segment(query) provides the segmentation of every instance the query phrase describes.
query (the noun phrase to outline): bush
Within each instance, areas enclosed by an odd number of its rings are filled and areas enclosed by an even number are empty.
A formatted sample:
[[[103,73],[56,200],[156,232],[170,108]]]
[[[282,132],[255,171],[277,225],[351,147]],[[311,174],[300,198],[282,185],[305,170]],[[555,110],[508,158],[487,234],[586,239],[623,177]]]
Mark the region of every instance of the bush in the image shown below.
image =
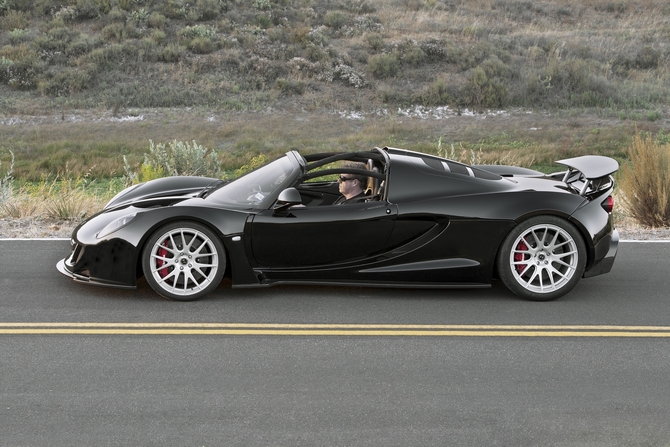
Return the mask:
[[[468,83],[467,88],[468,96],[466,105],[477,107],[477,108],[500,107],[505,104],[507,95],[507,89],[505,85],[491,78],[487,77],[485,70],[480,67],[476,67],[473,71]]]
[[[191,143],[187,142],[175,141],[167,144],[163,143],[157,144],[150,140],[149,152],[144,154],[144,161],[142,167],[142,174],[152,173],[152,177],[161,173],[168,176],[189,175],[194,176],[221,177],[221,170],[216,152],[199,145],[194,141]],[[147,181],[143,177],[141,181]]]
[[[103,12],[108,12],[109,10],[105,11],[101,10],[101,6],[99,1],[93,0],[77,0],[76,5],[77,17],[80,19],[92,19],[97,17]]]
[[[13,63],[6,66],[7,73],[2,77],[6,77],[8,86],[18,90],[31,90],[36,87],[38,78],[44,71],[46,67],[44,63],[35,58],[31,57]]]
[[[324,20],[324,24],[329,27],[334,29],[338,29],[344,27],[348,23],[348,19],[347,15],[340,11],[330,11],[325,14]]]
[[[213,27],[205,25],[196,25],[192,26],[188,26],[184,28],[178,32],[178,36],[189,39],[200,37],[212,38],[216,36],[216,31]]]
[[[68,67],[47,78],[40,81],[37,86],[39,91],[44,95],[53,96],[66,96],[83,91],[90,86],[91,76],[87,71]]]
[[[213,20],[219,17],[222,7],[222,2],[218,0],[196,0],[196,7],[199,13],[200,20]]]
[[[157,12],[152,12],[148,19],[148,23],[149,27],[156,28],[161,28],[167,24],[169,20],[162,14],[161,14]]]
[[[379,34],[376,33],[366,34],[365,39],[366,43],[370,46],[373,51],[381,51],[384,47],[384,42],[383,37]]]
[[[651,227],[670,227],[670,144],[660,144],[652,139],[651,135],[642,136],[638,132],[628,150],[631,165],[623,165],[621,172],[620,188],[623,194],[623,200],[633,218],[643,225]]]
[[[4,56],[0,56],[0,82],[5,83],[9,81],[10,77],[10,67],[15,63],[9,59],[5,58]]]
[[[289,80],[282,78],[280,78],[275,81],[275,87],[283,93],[287,95],[301,95],[305,92],[306,88],[306,83],[302,81],[295,81]]]
[[[26,29],[16,29],[9,32],[10,43],[13,45],[17,45],[29,41],[31,37],[30,31]]]
[[[660,52],[651,47],[647,46],[641,49],[638,53],[635,60],[635,64],[636,68],[643,69],[656,69],[659,64],[659,60],[661,55]]]
[[[187,44],[187,48],[192,52],[198,54],[208,54],[216,50],[216,45],[210,38],[204,37],[198,37],[193,39]]]
[[[159,52],[157,56],[157,60],[161,62],[170,63],[178,62],[183,56],[182,48],[177,44],[171,43],[173,44],[169,44]]]
[[[24,12],[18,11],[10,10],[6,15],[0,18],[0,30],[9,31],[25,29],[28,25],[28,20],[27,16]]]
[[[104,36],[107,40],[112,40],[121,41],[127,39],[135,38],[139,36],[139,32],[132,22],[129,22],[125,24],[120,23],[113,23],[103,28],[102,32]]]
[[[443,78],[437,78],[429,88],[422,92],[418,99],[418,102],[425,106],[441,106],[448,105],[452,100],[452,96],[449,91],[449,87],[447,79]]]
[[[382,79],[394,77],[398,74],[400,68],[400,64],[396,56],[392,54],[382,54],[378,55],[370,56],[368,63],[368,69],[376,78]]]

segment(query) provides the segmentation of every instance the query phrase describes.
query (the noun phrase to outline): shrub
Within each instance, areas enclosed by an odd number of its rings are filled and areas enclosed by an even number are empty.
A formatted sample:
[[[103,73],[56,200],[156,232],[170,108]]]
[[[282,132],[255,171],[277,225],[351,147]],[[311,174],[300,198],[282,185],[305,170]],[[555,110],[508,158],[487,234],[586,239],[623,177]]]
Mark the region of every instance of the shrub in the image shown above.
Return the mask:
[[[150,140],[149,152],[144,154],[144,160],[142,170],[142,174],[151,173],[163,173],[168,176],[187,175],[214,177],[219,178],[221,175],[221,170],[216,152],[199,145],[194,141],[191,143],[174,140],[173,142],[167,144],[163,143],[157,144]],[[146,181],[143,177],[141,181]]]
[[[130,16],[130,20],[131,20],[136,23],[136,24],[141,25],[145,24],[148,20],[150,15],[149,16],[149,11],[144,8],[139,8],[141,9],[131,11]]]
[[[450,104],[452,97],[449,91],[449,86],[447,80],[444,78],[437,78],[429,88],[422,93],[418,99],[421,104],[425,106],[440,106]]]
[[[24,29],[28,26],[28,20],[27,16],[24,12],[20,11],[10,10],[6,15],[0,18],[0,30],[10,31]]]
[[[106,26],[102,31],[104,37],[108,40],[112,40],[121,41],[127,38],[132,37],[132,31],[135,28],[129,24],[125,25],[122,23],[113,23]],[[131,33],[129,36],[129,31],[131,31]]]
[[[275,87],[283,93],[287,95],[302,95],[306,88],[306,84],[302,81],[295,81],[289,80],[282,78],[280,78],[275,81]]]
[[[380,22],[379,18],[374,16],[369,16],[359,16],[354,18],[353,22],[354,34],[359,34],[376,32],[380,32],[384,30],[383,26]]]
[[[659,60],[661,55],[660,52],[649,46],[645,46],[638,53],[635,59],[635,64],[636,68],[643,69],[653,69],[657,68],[659,64]]]
[[[219,17],[222,7],[222,2],[219,0],[196,0],[196,7],[198,11],[201,20],[213,20]]]
[[[324,23],[325,25],[334,29],[339,29],[343,27],[348,23],[348,19],[347,15],[340,11],[328,11],[324,17]]]
[[[421,65],[426,59],[426,55],[424,51],[420,47],[416,46],[411,46],[403,53],[402,58],[402,62],[407,65],[415,67]]]
[[[187,45],[187,48],[192,52],[198,54],[208,54],[216,50],[216,45],[210,38],[202,37],[192,39]]]
[[[259,10],[270,10],[272,6],[270,0],[253,0],[253,7]]]
[[[368,63],[368,70],[376,77],[382,79],[388,78],[396,76],[400,68],[400,64],[396,56],[392,54],[382,54],[378,55],[370,56]]]
[[[10,72],[10,68],[14,63],[12,60],[8,59],[3,56],[0,56],[0,82],[5,83],[9,81]]]
[[[11,87],[18,90],[29,90],[34,89],[37,84],[37,80],[39,76],[46,68],[46,64],[33,57],[30,57],[13,63],[5,68],[8,70],[6,74],[7,84]]]
[[[485,70],[480,67],[476,67],[473,71],[466,88],[468,93],[467,105],[474,106],[478,108],[499,107],[504,106],[507,96],[507,89],[505,85],[491,78],[487,77]]]
[[[127,15],[126,11],[122,10],[117,7],[116,7],[111,10],[107,16],[107,20],[109,20],[109,22],[116,23],[125,23],[127,16]]]
[[[96,44],[94,40],[85,35],[82,35],[74,41],[68,44],[65,50],[65,54],[69,57],[77,57],[88,53],[93,50]]]
[[[631,164],[622,166],[620,186],[624,202],[633,218],[643,225],[651,227],[670,227],[670,144],[662,145],[652,139],[651,135],[644,136],[638,133],[629,147],[628,152]]]
[[[183,52],[180,46],[177,44],[171,43],[173,44],[169,44],[164,48],[158,52],[157,59],[158,61],[168,63],[178,62],[183,56]]]
[[[9,32],[10,43],[13,45],[17,45],[29,41],[31,35],[29,30],[25,29],[16,29]]]
[[[86,71],[68,67],[41,81],[37,85],[38,89],[43,95],[56,96],[65,96],[82,91],[89,87],[91,80],[91,75]]]
[[[169,20],[162,14],[161,14],[157,12],[153,12],[149,17],[147,22],[150,27],[155,28],[161,28],[167,24]]]
[[[77,17],[80,19],[92,19],[97,17],[104,11],[101,11],[100,2],[95,0],[77,0],[76,5]]]
[[[178,32],[178,36],[188,39],[191,39],[199,37],[212,38],[216,36],[216,31],[213,27],[206,25],[195,25],[193,26],[188,26],[184,28]]]
[[[163,43],[164,42],[166,38],[166,34],[162,30],[158,29],[151,33],[151,39],[155,42],[159,44]]]
[[[88,61],[97,65],[99,69],[111,68],[117,65],[117,63],[122,61],[124,57],[123,50],[123,46],[119,44],[114,44],[94,50],[85,57]]]
[[[373,51],[381,51],[384,47],[384,41],[382,35],[376,33],[372,33],[365,36],[366,43],[370,46]]]

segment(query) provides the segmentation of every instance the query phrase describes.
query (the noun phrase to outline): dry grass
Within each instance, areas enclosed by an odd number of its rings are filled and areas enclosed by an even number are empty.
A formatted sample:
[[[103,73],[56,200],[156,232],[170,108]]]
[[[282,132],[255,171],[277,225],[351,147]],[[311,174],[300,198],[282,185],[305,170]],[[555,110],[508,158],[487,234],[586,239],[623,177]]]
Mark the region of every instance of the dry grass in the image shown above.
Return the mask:
[[[117,192],[118,186],[104,193],[100,193],[91,188],[91,181],[86,177],[75,177],[65,174],[49,181],[45,179],[38,183],[21,187],[0,203],[0,216],[15,219],[50,219],[58,221],[80,221],[98,212],[111,197]]]
[[[626,164],[622,168],[620,184],[621,196],[630,215],[637,221],[643,225],[651,227],[670,227],[670,144],[659,145],[648,135],[637,134],[629,148],[630,164]]]

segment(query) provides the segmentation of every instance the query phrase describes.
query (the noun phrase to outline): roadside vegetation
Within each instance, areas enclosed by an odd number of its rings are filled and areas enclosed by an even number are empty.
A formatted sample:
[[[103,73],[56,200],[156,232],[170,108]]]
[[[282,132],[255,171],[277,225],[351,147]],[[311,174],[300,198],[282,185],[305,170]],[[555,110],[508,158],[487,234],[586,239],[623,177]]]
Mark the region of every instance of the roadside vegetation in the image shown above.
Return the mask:
[[[586,154],[614,156],[623,165],[621,184],[629,214],[645,225],[669,225],[667,218],[645,219],[640,214],[665,215],[648,203],[639,210],[634,203],[646,186],[658,200],[666,184],[635,186],[631,179],[652,168],[638,150],[642,138],[645,153],[670,142],[666,104],[670,101],[670,5],[662,0],[553,0],[542,2],[521,0],[0,0],[0,199],[2,216],[52,215],[79,218],[102,204],[126,183],[182,172],[178,156],[199,160],[195,173],[211,168],[213,177],[231,176],[293,148],[306,152],[393,146],[443,155],[467,162],[516,164],[550,172],[556,160]],[[423,119],[438,110],[449,110],[449,120]],[[485,118],[500,110],[509,118]]]

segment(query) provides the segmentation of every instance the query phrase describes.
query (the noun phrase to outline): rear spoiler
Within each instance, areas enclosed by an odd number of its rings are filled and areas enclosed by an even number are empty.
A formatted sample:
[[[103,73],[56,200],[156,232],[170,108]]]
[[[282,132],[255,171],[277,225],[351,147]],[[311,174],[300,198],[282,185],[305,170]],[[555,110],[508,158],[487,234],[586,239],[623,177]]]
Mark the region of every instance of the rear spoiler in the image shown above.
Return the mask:
[[[562,181],[568,185],[572,185],[580,180],[584,183],[578,189],[581,196],[588,192],[596,192],[609,186],[614,181],[609,176],[618,170],[619,166],[618,162],[610,157],[589,155],[556,161],[556,163],[569,167],[563,177]]]

